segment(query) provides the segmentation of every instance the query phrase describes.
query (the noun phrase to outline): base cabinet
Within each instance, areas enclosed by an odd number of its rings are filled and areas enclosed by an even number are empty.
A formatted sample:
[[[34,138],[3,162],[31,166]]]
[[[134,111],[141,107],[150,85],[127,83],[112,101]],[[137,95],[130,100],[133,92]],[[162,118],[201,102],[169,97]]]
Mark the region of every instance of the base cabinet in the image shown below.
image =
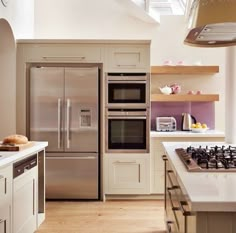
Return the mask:
[[[106,162],[106,170],[107,182],[105,194],[150,194],[149,187],[150,189],[149,181],[150,183],[149,176],[149,154],[143,156],[137,155],[131,155],[124,154],[120,155],[107,155]]]
[[[11,210],[12,206],[11,202],[12,198],[12,166],[10,165],[6,167],[0,169],[0,233],[11,233]]]
[[[8,204],[5,205],[0,207],[0,233],[11,233],[11,224],[10,226],[11,220],[10,222],[11,218],[11,206]]]
[[[163,195],[164,193],[164,167],[162,159],[162,155],[164,155],[165,151],[165,150],[162,145],[162,142],[166,142],[170,141],[177,142],[185,141],[192,142],[203,141],[203,138],[199,137],[151,137],[150,144],[150,152],[151,165],[150,169],[151,183],[151,193],[160,195],[159,194]],[[204,138],[204,141],[210,141],[214,142],[219,141],[224,141],[224,137],[207,137],[209,138]]]
[[[190,208],[191,204],[187,197],[188,197],[187,193],[184,193],[176,174],[175,170],[171,166],[166,156],[163,156],[165,167],[165,211],[166,227],[167,233],[236,233],[236,212],[209,212],[205,211],[199,212],[192,212]]]
[[[36,204],[37,196],[36,197],[37,189],[37,167],[34,167],[34,168],[20,176],[14,179],[13,184],[13,220],[13,233],[33,233],[37,228],[37,202]]]

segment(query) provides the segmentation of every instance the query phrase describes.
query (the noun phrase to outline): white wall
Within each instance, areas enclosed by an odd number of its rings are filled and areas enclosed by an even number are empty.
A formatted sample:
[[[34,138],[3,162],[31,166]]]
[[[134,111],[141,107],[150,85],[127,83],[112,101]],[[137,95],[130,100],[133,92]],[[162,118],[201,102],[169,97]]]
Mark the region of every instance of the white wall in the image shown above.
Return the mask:
[[[34,30],[34,0],[26,0],[16,1],[12,0],[8,2],[7,8],[0,3],[0,74],[1,72],[0,81],[0,107],[1,111],[0,132],[0,140],[7,135],[16,133],[16,66],[16,47],[15,38],[29,38],[33,36]]]
[[[194,62],[201,61],[203,65],[220,65],[220,74],[212,76],[198,76],[168,77],[161,81],[162,82],[179,82],[185,91],[191,88],[194,90],[198,89],[202,90],[206,93],[220,93],[220,102],[216,102],[216,128],[224,130],[224,102],[225,48],[200,48],[190,47],[183,44],[183,40],[185,35],[185,20],[183,16],[162,16],[160,25],[157,24],[147,23],[128,14],[123,5],[119,4],[117,0],[102,0],[98,1],[90,0],[71,0],[68,4],[68,0],[35,0],[35,38],[42,38],[46,39],[50,38],[93,39],[152,39],[151,50],[151,65],[161,65],[165,59],[170,59],[174,62],[182,60],[189,64],[193,64]],[[160,79],[156,78],[153,84],[157,87],[160,83]]]
[[[2,18],[6,19],[11,26],[12,30],[13,30],[14,36],[16,39],[21,38],[32,38],[34,34],[34,0],[21,0],[19,1],[9,0],[8,3],[7,7],[4,7],[0,2],[0,18]]]

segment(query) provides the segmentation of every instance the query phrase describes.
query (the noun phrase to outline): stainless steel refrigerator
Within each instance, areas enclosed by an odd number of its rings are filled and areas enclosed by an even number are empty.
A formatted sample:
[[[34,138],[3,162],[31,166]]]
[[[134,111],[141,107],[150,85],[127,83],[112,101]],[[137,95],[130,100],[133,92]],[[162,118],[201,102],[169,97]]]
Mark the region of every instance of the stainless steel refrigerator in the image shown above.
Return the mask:
[[[99,199],[99,114],[99,67],[31,67],[30,72],[29,85],[30,89],[29,94],[30,95],[29,102],[29,134],[30,140],[37,141],[48,141],[49,145],[46,151],[46,198],[51,199]]]

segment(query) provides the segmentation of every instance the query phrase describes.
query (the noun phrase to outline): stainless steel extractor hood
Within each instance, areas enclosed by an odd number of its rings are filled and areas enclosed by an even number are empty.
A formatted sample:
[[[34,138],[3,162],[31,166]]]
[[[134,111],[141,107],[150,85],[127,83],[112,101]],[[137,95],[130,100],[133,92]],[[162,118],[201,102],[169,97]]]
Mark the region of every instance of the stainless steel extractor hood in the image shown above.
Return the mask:
[[[193,46],[204,47],[222,47],[236,45],[236,0],[193,0],[189,10],[189,30],[187,35],[183,43]]]

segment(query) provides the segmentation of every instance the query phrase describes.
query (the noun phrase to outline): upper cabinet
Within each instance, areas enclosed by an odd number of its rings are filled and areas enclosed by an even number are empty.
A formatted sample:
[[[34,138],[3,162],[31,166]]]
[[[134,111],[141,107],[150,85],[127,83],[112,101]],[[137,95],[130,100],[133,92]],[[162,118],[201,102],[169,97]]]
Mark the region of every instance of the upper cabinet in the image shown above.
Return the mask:
[[[150,51],[149,46],[145,45],[135,45],[129,44],[131,45],[115,45],[108,49],[107,53],[107,66],[108,64],[107,71],[110,72],[150,72]]]
[[[161,75],[167,75],[174,74],[178,75],[178,74],[182,75],[185,74],[189,75],[200,74],[204,75],[210,74],[219,73],[219,66],[152,66],[151,69],[151,74],[156,75],[154,74]]]

